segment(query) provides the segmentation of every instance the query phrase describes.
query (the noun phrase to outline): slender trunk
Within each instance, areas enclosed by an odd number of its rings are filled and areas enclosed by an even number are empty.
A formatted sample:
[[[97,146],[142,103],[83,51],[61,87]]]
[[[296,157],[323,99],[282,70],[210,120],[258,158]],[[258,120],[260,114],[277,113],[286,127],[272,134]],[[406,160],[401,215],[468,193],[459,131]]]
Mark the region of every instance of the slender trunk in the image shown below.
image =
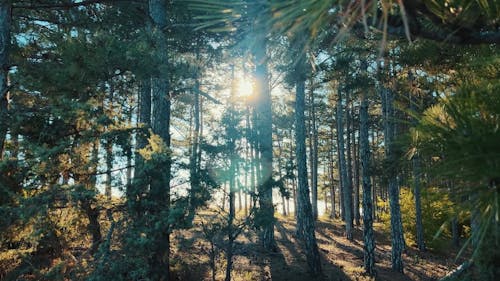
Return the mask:
[[[112,179],[113,159],[113,145],[112,141],[108,138],[106,141],[106,147],[105,145],[106,155],[106,179],[105,196],[108,201],[110,201],[112,197]]]
[[[6,137],[9,125],[8,118],[9,88],[8,82],[9,62],[9,57],[11,25],[11,1],[1,1],[0,6],[0,160],[3,159]]]
[[[353,199],[353,177],[352,154],[352,146],[353,148],[351,136],[352,112],[352,105],[349,90],[346,93],[346,133],[345,131],[346,138],[346,154],[347,178],[346,182],[347,192],[348,199],[346,208],[348,207],[350,210],[350,225],[353,225],[354,216]]]
[[[276,135],[278,135],[277,139],[278,149],[278,154],[279,156],[277,157],[278,165],[278,171],[280,180],[284,181],[283,180],[283,155],[283,149],[282,145],[281,138],[279,135],[278,131],[276,131]],[[282,208],[282,213],[285,217],[287,215],[285,203],[285,195],[283,194],[281,194]],[[285,188],[284,186],[283,190]]]
[[[167,40],[165,32],[168,23],[167,14],[166,0],[149,0],[149,15],[153,21],[156,59],[160,62],[158,72],[152,83],[153,101],[153,121],[152,126],[153,132],[159,136],[163,141],[166,149],[170,149],[170,128],[171,102],[169,94],[168,75],[167,69],[168,65]],[[155,242],[154,249],[152,255],[152,267],[154,279],[163,280],[170,280],[169,260],[170,246],[170,231],[168,221],[163,218],[169,215],[170,203],[170,194],[171,160],[167,154],[158,166],[158,175],[151,179],[150,199],[153,203],[153,219],[157,220],[157,227],[158,231],[154,238]]]
[[[235,235],[234,223],[235,213],[235,208],[236,178],[236,172],[237,162],[235,153],[235,146],[236,136],[228,135],[228,146],[230,162],[229,173],[229,209],[227,231],[228,242],[227,246],[226,255],[226,272],[225,281],[231,281],[231,274],[233,263],[233,255]],[[232,112],[234,111],[232,103],[230,107],[231,114],[230,118],[233,119],[234,117]],[[234,100],[234,91],[232,91],[232,99],[230,100]],[[231,128],[233,129],[228,131],[234,131],[236,128]],[[234,72],[233,74],[233,80],[234,78]],[[235,122],[229,122],[232,124]]]
[[[297,190],[297,181],[294,179],[292,179],[292,194],[294,201],[294,216],[297,221],[298,219],[298,207]]]
[[[235,205],[235,194],[234,179],[234,175],[230,175],[229,198],[229,210],[227,231],[228,241],[226,252],[226,270],[225,281],[231,281],[231,275],[233,263],[234,237],[234,229]]]
[[[290,128],[290,141],[291,139],[290,146],[289,155],[290,169],[291,169],[290,173],[292,173],[291,183],[292,185],[292,192],[294,207],[294,214],[296,220],[297,218],[297,211],[298,207],[297,194],[297,189],[295,177],[294,158],[294,153],[293,144],[294,142],[292,128]]]
[[[362,174],[363,204],[363,227],[364,247],[363,245],[364,253],[364,268],[366,273],[372,276],[375,274],[374,262],[374,254],[375,246],[373,228],[373,224],[372,209],[373,203],[371,195],[371,185],[370,178],[371,174],[370,167],[370,148],[368,134],[368,118],[369,120],[368,111],[368,101],[365,93],[362,93],[362,98],[360,110],[360,134],[359,139]]]
[[[190,169],[190,184],[191,186],[190,195],[189,213],[188,217],[190,222],[194,217],[195,211],[200,202],[199,203],[200,187],[200,180],[198,158],[199,149],[200,121],[200,97],[199,93],[201,89],[200,88],[200,84],[198,76],[195,83],[193,107],[194,107],[194,128],[192,138],[190,161],[189,167]]]
[[[352,191],[350,187],[350,182],[348,173],[347,168],[344,147],[344,130],[342,116],[342,97],[340,89],[338,93],[339,98],[337,104],[337,123],[338,145],[338,152],[340,161],[339,166],[342,190],[341,189],[344,208],[344,213],[346,233],[345,233],[347,240],[352,240],[353,238],[352,230],[353,226],[352,213]]]
[[[460,236],[458,224],[458,220],[456,216],[454,217],[453,218],[451,224],[452,234],[452,238],[453,244],[457,249],[460,245]]]
[[[419,157],[418,152],[412,157],[412,167],[414,190],[415,209],[416,215],[416,230],[417,246],[420,251],[425,251],[424,233],[422,219],[421,197],[420,186],[420,180],[421,176],[420,167],[420,161]],[[415,100],[411,93],[409,98],[410,104],[410,109],[415,112]],[[412,122],[414,126],[416,126],[418,122],[415,117]],[[412,73],[409,71],[410,83],[412,78]]]
[[[314,221],[311,204],[309,196],[309,191],[307,177],[306,150],[305,139],[306,136],[304,119],[305,101],[305,76],[303,72],[305,61],[305,55],[302,55],[301,60],[302,63],[298,64],[298,78],[296,84],[296,100],[295,111],[296,133],[296,149],[298,180],[298,195],[297,199],[298,203],[297,218],[297,235],[305,242],[307,262],[310,270],[313,275],[318,275],[322,272],[319,252],[316,241]]]
[[[139,113],[138,120],[143,128],[142,133],[139,133],[137,137],[137,148],[140,149],[144,148],[147,144],[147,129],[149,129],[151,125],[151,110],[152,106],[151,93],[151,79],[148,78],[141,81],[140,85],[139,94]],[[136,155],[136,161],[142,159],[141,155]]]
[[[245,192],[244,198],[245,206],[245,217],[249,216],[248,215],[248,204],[247,199],[248,195],[253,188],[254,183],[253,182],[253,174],[252,161],[251,156],[252,158],[251,147],[250,125],[249,110],[248,105],[245,116],[246,132],[245,155],[245,176],[244,180]],[[250,178],[250,188],[249,185],[249,176]],[[251,199],[250,202],[251,204]]]
[[[354,217],[356,225],[359,226],[360,224],[360,193],[359,170],[359,141],[357,145],[356,142],[356,135],[355,133],[356,131],[353,124],[352,132],[353,148],[353,161],[354,167],[353,167],[354,189],[354,202],[353,206],[354,212]]]
[[[373,201],[372,199],[373,205],[373,217],[374,221],[378,221],[377,214],[377,193],[376,195],[377,188],[377,184],[375,174],[371,176],[372,187],[372,191]],[[373,152],[372,156],[371,165],[373,166],[376,160],[376,150],[377,148],[375,144],[376,143],[375,136],[375,132],[374,134],[375,129],[373,128],[371,131],[372,142],[371,147],[371,151]]]
[[[132,172],[133,166],[132,168],[133,156],[133,135],[129,133],[127,140],[126,148],[125,149],[125,153],[127,160],[126,182],[126,189],[127,191],[130,187],[131,189],[132,181]],[[131,128],[133,126],[132,122],[133,116],[133,111],[131,108],[128,113],[128,124]],[[131,101],[131,105],[135,103],[135,101]]]
[[[399,199],[399,190],[396,166],[396,157],[394,149],[395,125],[394,119],[393,94],[391,90],[383,88],[381,92],[384,117],[384,129],[385,151],[388,165],[388,185],[389,201],[391,217],[391,234],[392,250],[391,255],[392,269],[399,272],[403,272],[403,264],[402,253],[405,247],[401,217],[401,213]]]
[[[253,208],[253,201],[255,186],[254,160],[253,146],[253,130],[252,126],[250,122],[250,114],[251,110],[249,106],[247,106],[246,111],[246,134],[247,144],[246,148],[247,152],[246,151],[247,157],[246,155],[247,163],[247,174],[249,171],[249,177],[250,185],[247,190],[250,196],[250,204],[249,208]]]
[[[421,198],[420,185],[420,161],[418,155],[414,155],[412,161],[414,181],[414,197],[415,201],[416,221],[417,246],[420,252],[426,250],[424,239],[424,234],[422,218]]]
[[[198,140],[201,140],[203,137],[203,103],[204,99],[203,96],[198,95],[199,101],[199,129]],[[198,158],[196,162],[197,164],[197,170],[200,171],[202,166],[202,156],[203,152],[201,149],[199,143],[198,146],[198,151],[197,156]]]
[[[102,241],[101,229],[99,217],[99,206],[92,206],[97,204],[95,198],[88,198],[86,197],[81,200],[81,205],[89,221],[88,229],[92,237],[91,253],[93,254],[97,252]],[[99,141],[97,138],[92,145],[91,162],[89,163],[91,167],[91,176],[85,180],[88,190],[95,190],[97,182],[97,168],[99,161]]]
[[[342,115],[341,102],[339,99],[336,110],[337,132],[337,163],[339,179],[340,195],[339,197],[340,213],[341,220],[345,222],[345,202],[344,198],[345,188],[345,178],[343,177],[344,169],[344,165],[340,164],[345,162],[345,157],[343,161],[342,159],[340,149],[342,143],[342,152],[344,147],[343,142],[343,130],[341,133],[339,130],[341,124],[342,126]]]
[[[332,205],[331,209],[330,218],[336,218],[336,198],[335,193],[334,174],[333,176],[334,170],[333,148],[334,144],[334,126],[333,121],[330,125],[330,136],[329,138],[330,148],[328,152],[328,166],[329,164],[328,172],[328,176],[330,188],[331,205]]]
[[[113,159],[114,158],[113,151],[113,144],[112,140],[109,136],[106,140],[105,150],[106,152],[106,179],[105,196],[108,201],[110,201],[112,197],[112,179]],[[113,104],[114,86],[111,81],[109,97],[108,103],[109,101],[108,110],[108,118],[113,118],[113,110],[114,112]],[[109,126],[108,129],[109,131]]]
[[[311,178],[311,188],[313,216],[316,221],[318,217],[318,191],[317,187],[318,171],[317,172],[318,164],[318,154],[317,150],[318,146],[318,137],[316,127],[316,116],[314,100],[314,89],[313,80],[311,76],[310,82],[311,80],[310,87],[311,87],[309,95],[309,106],[310,110],[309,119],[309,137],[310,160]]]

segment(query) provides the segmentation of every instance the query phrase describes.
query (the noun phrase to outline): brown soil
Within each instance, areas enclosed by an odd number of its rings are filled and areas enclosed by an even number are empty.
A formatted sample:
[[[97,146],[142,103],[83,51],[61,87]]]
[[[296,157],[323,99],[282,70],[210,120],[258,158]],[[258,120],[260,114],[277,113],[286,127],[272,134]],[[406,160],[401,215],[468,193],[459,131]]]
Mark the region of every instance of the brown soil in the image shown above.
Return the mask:
[[[405,274],[401,274],[391,270],[390,257],[391,253],[390,240],[376,229],[376,265],[377,277],[366,276],[363,269],[362,226],[355,228],[354,241],[349,241],[343,237],[343,225],[341,221],[323,220],[317,222],[316,236],[322,257],[323,276],[313,277],[308,272],[304,252],[294,233],[295,223],[291,217],[280,217],[277,221],[275,235],[278,246],[278,251],[273,253],[267,252],[258,246],[256,234],[252,231],[245,231],[236,242],[235,250],[233,280],[273,280],[277,281],[348,280],[358,281],[371,280],[392,280],[396,281],[425,280],[437,280],[459,265],[454,259],[456,251],[446,255],[430,252],[421,253],[409,246],[404,255]],[[177,246],[172,259],[178,262],[172,266],[177,280],[212,280],[208,254],[209,244],[204,240],[202,232],[188,231],[179,231],[174,234],[174,242]],[[221,251],[217,260],[217,271],[216,280],[224,280],[225,259]]]

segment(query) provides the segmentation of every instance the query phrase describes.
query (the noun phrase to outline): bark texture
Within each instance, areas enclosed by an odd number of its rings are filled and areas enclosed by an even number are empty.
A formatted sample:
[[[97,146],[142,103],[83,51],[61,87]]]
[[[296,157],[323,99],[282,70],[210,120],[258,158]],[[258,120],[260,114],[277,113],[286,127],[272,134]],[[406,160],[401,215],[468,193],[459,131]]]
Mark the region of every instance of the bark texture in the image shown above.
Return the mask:
[[[392,246],[391,257],[392,269],[399,272],[403,272],[403,264],[402,253],[405,247],[401,217],[401,213],[399,199],[399,189],[397,176],[396,157],[394,149],[395,128],[394,101],[394,96],[391,90],[383,88],[381,93],[384,123],[385,155],[386,155],[388,188],[391,220],[391,240]]]
[[[368,106],[369,106],[366,94],[363,93],[360,110],[360,139],[359,137],[362,180],[363,202],[362,200],[363,208],[363,235],[364,243],[363,247],[364,253],[364,268],[366,273],[372,276],[375,275],[374,261],[375,255],[374,256],[375,245],[373,229],[373,218],[372,214],[373,204],[371,192],[372,190],[371,182],[370,159],[370,148],[368,134]]]
[[[307,176],[306,147],[305,138],[306,138],[304,113],[305,109],[305,77],[302,66],[305,61],[305,57],[302,57],[301,62],[297,67],[302,69],[297,70],[296,97],[295,114],[296,128],[296,146],[297,168],[298,175],[297,200],[297,233],[304,242],[306,249],[306,256],[309,269],[313,275],[318,275],[322,272],[319,252],[316,241],[314,221],[310,199]]]
[[[264,248],[268,250],[275,251],[277,248],[274,236],[274,211],[272,191],[273,183],[272,175],[273,165],[272,117],[271,100],[271,95],[269,86],[269,82],[267,48],[267,31],[264,17],[256,20],[256,24],[259,28],[256,33],[257,39],[253,52],[255,68],[255,87],[257,99],[256,110],[256,122],[255,126],[258,133],[258,150],[260,153],[260,169],[257,169],[258,175],[258,182],[259,202],[260,208],[259,212],[261,225],[260,239]]]
[[[169,95],[168,74],[168,62],[167,41],[164,31],[166,30],[168,21],[167,4],[165,0],[149,0],[149,15],[153,24],[153,32],[155,44],[155,56],[159,63],[157,75],[152,80],[153,116],[152,128],[153,132],[162,138],[168,154],[170,146],[170,107],[171,103]],[[160,165],[158,177],[154,177],[151,182],[150,199],[153,203],[154,215],[160,217],[169,216],[170,200],[170,191],[171,161],[169,155],[165,155],[165,158]],[[152,262],[151,266],[154,271],[154,278],[160,280],[169,280],[170,270],[169,271],[170,236],[169,234],[170,230],[166,219],[161,219],[157,229],[158,233],[155,234],[156,246],[152,254]]]
[[[9,57],[10,42],[11,36],[11,5],[10,1],[1,1],[0,6],[0,160],[3,159],[6,135],[8,130],[8,114],[9,90],[8,79],[9,65],[8,61]]]
[[[352,190],[347,169],[348,169],[346,162],[344,144],[344,129],[343,122],[342,95],[340,91],[338,92],[337,111],[337,125],[338,143],[339,165],[339,169],[341,181],[342,188],[341,189],[344,213],[345,225],[345,234],[347,239],[353,240],[352,227],[353,229],[352,202]]]

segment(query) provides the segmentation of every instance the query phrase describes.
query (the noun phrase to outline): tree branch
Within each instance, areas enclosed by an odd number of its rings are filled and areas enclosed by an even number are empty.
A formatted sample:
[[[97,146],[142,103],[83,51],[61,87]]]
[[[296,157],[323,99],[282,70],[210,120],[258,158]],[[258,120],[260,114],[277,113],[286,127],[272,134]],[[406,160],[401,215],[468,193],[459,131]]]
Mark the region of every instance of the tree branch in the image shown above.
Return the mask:
[[[85,0],[78,2],[58,3],[54,3],[46,4],[48,3],[30,4],[13,4],[12,8],[15,9],[53,9],[64,8],[66,9],[78,7],[88,6],[96,4],[112,4],[120,2],[129,2],[142,3],[145,1],[135,0]]]

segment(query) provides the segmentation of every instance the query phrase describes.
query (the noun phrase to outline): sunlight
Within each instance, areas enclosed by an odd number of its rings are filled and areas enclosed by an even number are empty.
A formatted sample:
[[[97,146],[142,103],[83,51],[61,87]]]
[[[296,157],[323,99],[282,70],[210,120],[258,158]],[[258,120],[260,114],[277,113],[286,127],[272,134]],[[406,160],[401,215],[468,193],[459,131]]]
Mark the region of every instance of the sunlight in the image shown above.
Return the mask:
[[[239,75],[236,80],[236,94],[238,97],[247,98],[251,96],[253,92],[253,82],[251,78],[243,75]]]

